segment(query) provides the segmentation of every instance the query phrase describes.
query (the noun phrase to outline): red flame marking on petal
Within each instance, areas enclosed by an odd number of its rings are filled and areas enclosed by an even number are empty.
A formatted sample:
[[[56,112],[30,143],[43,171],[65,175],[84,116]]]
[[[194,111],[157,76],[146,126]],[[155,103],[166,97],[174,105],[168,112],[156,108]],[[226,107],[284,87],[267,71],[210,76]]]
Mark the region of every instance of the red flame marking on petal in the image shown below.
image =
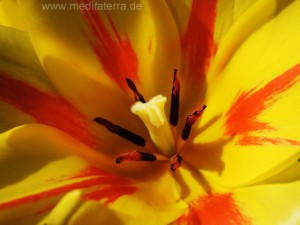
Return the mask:
[[[207,70],[209,66],[209,60],[212,55],[215,54],[217,48],[213,40],[214,28],[215,24],[217,0],[203,1],[193,0],[192,7],[189,20],[186,31],[183,35],[181,41],[183,56],[189,64],[188,65],[189,71],[188,75],[196,78],[195,81],[202,82],[206,74]]]
[[[92,147],[96,146],[96,138],[92,135],[92,131],[89,124],[84,116],[74,107],[68,102],[64,98],[52,95],[52,94],[43,92],[29,85],[22,81],[13,79],[5,74],[0,72],[0,99],[20,110],[32,116],[37,122],[58,128],[63,131],[82,142]]]
[[[132,47],[128,36],[122,39],[110,17],[108,19],[115,36],[115,40],[105,26],[100,16],[97,11],[93,10],[83,10],[82,14],[96,41],[91,41],[90,43],[102,66],[104,70],[123,90],[128,90],[125,81],[124,83],[126,77],[136,81],[138,80],[138,62],[136,54]],[[90,4],[90,0],[77,0],[78,3]]]
[[[256,137],[258,136],[243,136],[239,138],[238,143],[240,145],[250,145],[248,144],[255,145],[265,145],[265,143],[269,143],[275,145],[283,145],[281,144],[288,145],[293,145],[300,146],[300,142],[295,140],[279,138],[258,137]]]
[[[0,204],[0,210],[16,206],[23,204],[27,204],[36,202],[43,199],[61,195],[76,189],[80,189],[89,188],[83,196],[88,199],[99,200],[106,198],[105,204],[108,204],[113,202],[123,195],[129,195],[134,193],[138,190],[137,187],[133,186],[130,181],[121,177],[102,170],[91,167],[89,167],[77,173],[72,176],[62,179],[59,181],[68,180],[72,180],[76,178],[80,178],[92,176],[98,176],[84,180],[65,185],[45,191],[30,195]]]
[[[249,218],[243,215],[239,208],[234,201],[233,197],[231,193],[227,193],[225,194],[209,194],[200,198],[193,202],[189,206],[189,210],[188,214],[183,215],[177,220],[177,224],[198,225],[198,224],[205,225],[219,224],[226,225],[248,225],[252,224]]]
[[[299,81],[300,69],[300,64],[293,67],[285,72],[281,75],[271,81],[263,87],[255,92],[254,93],[255,88],[254,88],[247,92],[242,92],[226,114],[227,118],[226,125],[226,135],[243,135],[238,142],[241,145],[262,145],[267,142],[273,144],[279,144],[288,143],[292,145],[299,145],[300,142],[292,140],[278,138],[256,137],[249,134],[250,132],[263,131],[267,131],[276,130],[275,128],[270,126],[268,122],[262,122],[258,120],[258,116],[266,109],[272,106],[276,101],[276,97],[287,90]]]
[[[150,38],[148,46],[148,52],[149,54],[152,53],[153,47],[152,41]]]

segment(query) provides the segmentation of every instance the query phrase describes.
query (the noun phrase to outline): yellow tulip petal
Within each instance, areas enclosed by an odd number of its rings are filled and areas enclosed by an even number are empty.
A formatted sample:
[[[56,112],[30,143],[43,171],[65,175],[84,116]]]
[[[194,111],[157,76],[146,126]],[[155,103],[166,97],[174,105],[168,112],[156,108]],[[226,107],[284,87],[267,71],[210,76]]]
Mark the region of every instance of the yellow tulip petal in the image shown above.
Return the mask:
[[[209,1],[177,1],[169,0],[167,2],[175,20],[180,34],[182,57],[181,67],[178,74],[181,83],[180,104],[180,117],[184,118],[193,112],[196,108],[202,105],[207,87],[206,80],[206,75],[208,71],[211,59],[215,55],[216,46],[213,38],[216,14],[217,0]],[[181,122],[178,127],[181,131],[183,125]]]
[[[139,224],[143,223],[151,225],[152,224],[167,224],[173,221],[181,215],[183,211],[187,206],[180,198],[178,194],[177,184],[175,182],[173,175],[168,166],[158,176],[156,175],[152,181],[151,178],[144,181],[135,183],[135,184],[139,189],[139,191],[131,195],[125,196],[122,197],[115,202],[110,205],[116,211],[124,215],[123,218],[129,218],[130,220],[129,224]]]
[[[172,74],[173,68],[179,66],[180,51],[178,37],[172,17],[165,3],[160,1],[144,1],[132,3],[113,1],[103,3],[102,1],[79,1],[64,1],[57,4],[44,1],[20,1],[21,8],[24,13],[34,45],[43,64],[48,64],[46,70],[55,84],[66,82],[73,77],[61,72],[59,77],[47,69],[52,65],[47,58],[65,59],[69,62],[68,66],[74,67],[70,70],[79,70],[85,76],[89,77],[104,85],[108,85],[112,89],[121,88],[128,91],[124,77],[130,77],[135,80],[139,77],[144,91],[147,98],[152,97],[158,89],[165,93],[166,86],[165,82],[156,82],[163,76],[169,77],[170,82],[168,86],[171,90]],[[66,7],[66,10],[52,9],[48,7]],[[104,9],[88,10],[91,5]],[[83,10],[76,9],[83,6]],[[124,7],[129,8],[124,11]],[[104,8],[109,7],[113,9]]]
[[[38,223],[38,225],[42,225],[46,224],[49,225],[53,224],[58,225],[62,225],[66,224],[68,219],[74,212],[79,206],[82,201],[81,195],[81,191],[77,190],[75,190],[66,194],[55,207],[49,214]]]
[[[107,204],[114,202],[123,195],[134,193],[139,189],[128,180],[112,174],[92,166],[87,161],[95,165],[105,166],[108,161],[105,157],[92,153],[90,149],[73,139],[59,131],[52,128],[41,125],[28,125],[13,129],[1,135],[1,184],[0,222],[5,224],[23,221],[25,225],[27,220],[38,219],[53,208],[61,197],[65,194],[76,189],[84,189],[83,198],[92,199],[97,201],[102,200]],[[74,156],[73,153],[77,153],[87,160]]]
[[[136,225],[143,224],[147,225],[158,224],[164,225],[169,223],[177,218],[182,214],[183,210],[173,204],[171,206],[164,201],[165,197],[160,201],[154,201],[146,196],[142,195],[134,195],[131,197],[122,197],[114,203],[109,205],[105,205],[99,202],[92,201],[88,201],[81,205],[81,206],[72,216],[69,220],[67,224],[74,225],[79,225],[83,223],[87,223],[91,225],[95,225],[104,223],[116,225],[121,224],[129,224]],[[154,191],[159,192],[156,188]],[[154,194],[150,196],[155,197]],[[164,186],[164,190],[166,189]]]
[[[218,6],[218,14],[216,21],[214,37],[219,46],[212,66],[208,78],[208,80],[212,79],[220,73],[240,46],[249,36],[266,23],[275,17],[289,5],[294,1],[290,0],[286,1],[262,0],[264,1],[250,0],[244,1],[220,0]]]
[[[48,58],[45,62],[44,66],[45,66],[47,72],[51,74],[51,79],[58,79],[59,81],[55,85],[62,95],[84,115],[91,121],[95,118],[99,116],[109,120],[114,123],[126,128],[146,138],[148,135],[147,131],[138,119],[134,116],[130,110],[131,105],[134,104],[133,97],[129,98],[122,91],[100,83],[88,77],[81,71],[73,67],[69,61],[53,58]],[[103,133],[103,139],[110,140],[113,136],[106,130],[96,125],[99,131],[97,131]],[[67,76],[65,79],[61,80],[63,76]],[[115,143],[119,139],[114,139]]]
[[[219,225],[252,225],[252,218],[248,217],[245,213],[242,207],[240,206],[232,193],[225,193],[221,194],[209,193],[210,194],[203,195],[197,198],[189,204],[189,207],[186,213],[179,218],[176,222],[176,224],[185,225],[194,225],[198,224],[205,225],[212,225],[210,224]]]
[[[295,225],[300,223],[299,211],[300,207],[299,189],[300,183],[299,181],[295,181],[297,182],[280,184],[263,185],[236,190],[233,195],[237,203],[242,207],[244,211],[251,219],[253,223],[251,224],[266,225],[272,224],[285,225]]]
[[[42,91],[20,80],[15,79],[4,73],[0,73],[0,80],[1,85],[0,94],[1,100],[11,105],[34,118],[37,122],[52,126],[65,132],[82,142],[93,147],[99,146],[99,138],[96,138],[97,135],[95,131],[92,127],[92,120],[90,121],[68,102],[63,98],[52,93]]]
[[[41,89],[53,92],[56,92],[53,86],[45,73],[43,68],[40,63],[33,47],[28,32],[21,31],[8,27],[0,26],[0,74],[4,73],[10,75],[10,76],[27,82]]]
[[[243,1],[239,0],[219,0],[218,3],[217,11],[217,15],[216,19],[215,26],[214,38],[217,43],[221,43],[224,37],[227,33],[235,24],[236,23],[245,16],[245,12],[247,15],[248,10],[251,10],[251,6],[252,7],[259,1],[255,0],[247,0]]]
[[[206,94],[207,84],[215,82],[214,79],[219,79],[218,75],[240,46],[249,36],[278,13],[285,9],[292,1],[287,1],[281,2],[270,0],[258,1],[254,0],[240,1],[229,0],[209,1],[178,1],[168,0],[168,4],[173,14],[179,28],[181,34],[183,58],[183,72],[182,93],[181,97],[182,101],[182,106],[181,113],[184,117],[203,104],[204,98]],[[190,73],[195,79],[187,78]]]
[[[125,222],[119,215],[110,208],[104,204],[94,201],[88,201],[83,204],[80,207],[69,219],[68,224],[73,225],[79,225],[84,224],[95,225],[100,224],[113,225],[124,224]]]
[[[250,183],[259,182],[288,168],[299,156],[299,143],[300,139],[298,121],[299,108],[297,102],[299,102],[299,77],[300,73],[299,38],[300,33],[298,27],[300,20],[298,10],[300,2],[296,1],[288,6],[280,13],[250,36],[239,49],[221,74],[210,83],[206,102],[208,106],[202,117],[198,130],[194,130],[195,134],[200,133],[195,140],[200,150],[196,153],[189,153],[192,155],[199,154],[199,162],[202,151],[207,161],[202,163],[197,163],[197,168],[201,169],[201,164],[209,167],[203,169],[208,169],[223,181],[226,186],[245,185]],[[197,160],[191,156],[194,165]],[[210,158],[215,160],[209,161]]]
[[[30,116],[25,113],[23,113],[18,110],[12,106],[6,103],[0,101],[0,116],[1,120],[0,129],[0,133],[1,133],[13,128],[14,127],[25,124],[34,123],[34,119]]]
[[[25,32],[6,27],[0,26],[0,76],[6,75],[16,79],[24,81],[34,86],[39,89],[49,92],[55,93],[55,89],[45,74],[43,69],[36,55],[30,40],[29,35]],[[0,105],[1,122],[0,129],[3,132],[14,127],[22,124],[34,122],[34,119],[29,115],[11,106],[11,102],[7,103],[7,101],[1,102]],[[2,93],[7,88],[13,91],[14,86],[1,80],[1,85]],[[20,95],[19,97],[20,101],[21,101]],[[0,97],[2,101],[4,99]]]
[[[186,207],[186,204],[175,197],[177,194],[174,181],[171,174],[167,174],[152,182],[147,181],[143,183],[135,183],[139,189],[137,192],[131,195],[121,197],[116,201],[108,205],[106,209],[102,204],[89,202],[85,203],[72,217],[69,222],[69,224],[80,224],[84,221],[91,225],[105,222],[108,224],[128,224],[137,225],[142,223],[146,225],[157,224],[162,224],[160,225],[168,224],[178,218]]]
[[[299,224],[300,220],[298,211],[300,206],[299,201],[299,189],[300,181],[290,183],[261,185],[233,190],[229,192],[225,190],[207,194],[202,194],[189,203],[189,207],[186,213],[177,220],[175,224],[186,224],[191,225],[196,224],[211,225],[209,224],[222,225],[267,225],[271,224],[290,225]]]
[[[17,29],[26,31],[26,26],[21,13],[17,0],[2,0],[0,3],[0,25],[16,28]]]

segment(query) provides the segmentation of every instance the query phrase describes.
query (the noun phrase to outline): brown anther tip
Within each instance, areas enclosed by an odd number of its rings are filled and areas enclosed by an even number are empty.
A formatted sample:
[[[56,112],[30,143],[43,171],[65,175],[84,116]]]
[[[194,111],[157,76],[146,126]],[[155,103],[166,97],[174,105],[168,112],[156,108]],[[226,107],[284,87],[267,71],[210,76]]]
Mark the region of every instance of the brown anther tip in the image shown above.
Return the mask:
[[[128,86],[131,90],[136,91],[137,91],[136,87],[134,83],[131,79],[127,78],[125,79]]]
[[[180,89],[180,84],[179,80],[177,76],[177,69],[174,69],[173,82],[172,90],[171,95],[171,101],[170,118],[170,124],[174,126],[177,126],[179,118],[179,107]]]
[[[193,125],[201,115],[205,108],[207,108],[206,104],[205,106],[204,104],[201,110],[197,110],[193,112],[194,113],[190,115],[186,118],[186,122],[182,133],[182,138],[183,140],[187,140],[190,134],[191,129]]]
[[[146,102],[142,94],[139,93],[136,87],[136,86],[133,81],[129,78],[125,78],[127,84],[129,88],[133,91],[134,95],[134,97],[135,101],[139,101],[143,103],[147,103]]]
[[[143,152],[139,151],[132,151],[134,152],[130,152],[122,154],[118,156],[117,156],[116,160],[116,164],[119,164],[126,161],[156,161],[156,156],[150,153]]]

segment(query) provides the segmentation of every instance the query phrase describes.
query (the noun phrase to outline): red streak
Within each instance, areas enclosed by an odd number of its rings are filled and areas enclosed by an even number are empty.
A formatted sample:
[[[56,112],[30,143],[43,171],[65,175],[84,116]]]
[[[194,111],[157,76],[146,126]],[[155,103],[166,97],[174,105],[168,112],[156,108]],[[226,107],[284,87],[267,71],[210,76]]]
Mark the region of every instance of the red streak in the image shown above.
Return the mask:
[[[81,11],[84,18],[91,32],[95,36],[95,41],[89,41],[95,53],[98,57],[99,62],[101,63],[104,70],[122,89],[126,88],[125,78],[127,77],[133,80],[137,81],[138,77],[138,62],[137,57],[131,45],[131,43],[127,35],[122,39],[118,33],[117,30],[112,21],[111,18],[108,18],[111,27],[114,33],[114,37],[112,37],[110,33],[105,26],[100,16],[97,11],[93,10],[85,10]],[[91,4],[90,0],[77,0],[78,3]]]
[[[148,46],[148,53],[150,54],[151,53],[153,48],[152,44],[152,40],[150,40]]]
[[[242,92],[226,114],[227,119],[226,124],[226,134],[229,135],[241,135],[241,136],[238,142],[241,145],[262,145],[267,142],[276,145],[281,144],[300,145],[299,141],[277,138],[257,137],[250,134],[250,132],[265,131],[271,131],[277,129],[271,126],[266,122],[262,122],[258,120],[259,115],[266,109],[272,106],[277,100],[278,95],[284,92],[290,88],[299,81],[300,69],[300,64],[298,64],[281,75],[271,81],[259,90],[255,91],[255,87],[247,92]]]
[[[61,195],[76,189],[83,189],[88,188],[87,192],[82,196],[88,199],[99,200],[106,198],[107,199],[105,203],[108,204],[113,202],[123,195],[129,195],[134,193],[138,190],[137,187],[133,186],[129,180],[123,178],[105,171],[91,167],[89,167],[72,176],[56,181],[71,180],[78,178],[82,178],[85,176],[98,176],[95,177],[65,185],[45,191],[30,195],[7,202],[0,204],[0,210],[16,206],[23,204],[27,204],[36,202],[43,199]]]
[[[209,194],[200,198],[193,202],[189,206],[189,210],[188,214],[182,216],[177,220],[177,224],[198,225],[248,225],[252,224],[249,218],[243,215],[238,207],[234,201],[231,193],[224,194]]]
[[[269,143],[275,145],[299,145],[300,147],[300,142],[295,140],[286,139],[282,138],[270,138],[266,137],[248,136],[243,136],[239,138],[238,143],[241,145],[264,145],[265,143]]]
[[[47,93],[39,90],[22,81],[16,80],[0,72],[0,99],[20,110],[32,116],[37,122],[57,128],[65,132],[80,141],[92,147],[96,146],[96,138],[92,135],[92,131],[89,124],[84,116],[68,102],[64,98]]]
[[[202,82],[206,74],[209,64],[210,57],[216,52],[216,46],[213,39],[215,20],[216,16],[216,12],[217,0],[201,1],[203,0],[193,0],[192,7],[189,20],[186,31],[183,35],[181,42],[184,60],[188,62],[188,66],[189,70],[188,75],[195,78],[194,80],[198,82]]]

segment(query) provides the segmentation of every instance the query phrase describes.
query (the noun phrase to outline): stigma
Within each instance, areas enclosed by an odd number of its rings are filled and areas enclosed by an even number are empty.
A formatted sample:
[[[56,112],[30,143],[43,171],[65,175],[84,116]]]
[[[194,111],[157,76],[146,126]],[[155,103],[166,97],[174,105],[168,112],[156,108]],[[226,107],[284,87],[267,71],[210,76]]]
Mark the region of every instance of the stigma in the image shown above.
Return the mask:
[[[149,132],[150,137],[157,149],[157,151],[166,156],[170,157],[175,154],[175,143],[170,124],[169,123],[166,117],[165,111],[164,109],[166,101],[167,103],[167,98],[161,95],[157,95],[148,101],[144,103],[140,101],[138,101],[131,107],[131,111],[136,115],[143,121]]]

